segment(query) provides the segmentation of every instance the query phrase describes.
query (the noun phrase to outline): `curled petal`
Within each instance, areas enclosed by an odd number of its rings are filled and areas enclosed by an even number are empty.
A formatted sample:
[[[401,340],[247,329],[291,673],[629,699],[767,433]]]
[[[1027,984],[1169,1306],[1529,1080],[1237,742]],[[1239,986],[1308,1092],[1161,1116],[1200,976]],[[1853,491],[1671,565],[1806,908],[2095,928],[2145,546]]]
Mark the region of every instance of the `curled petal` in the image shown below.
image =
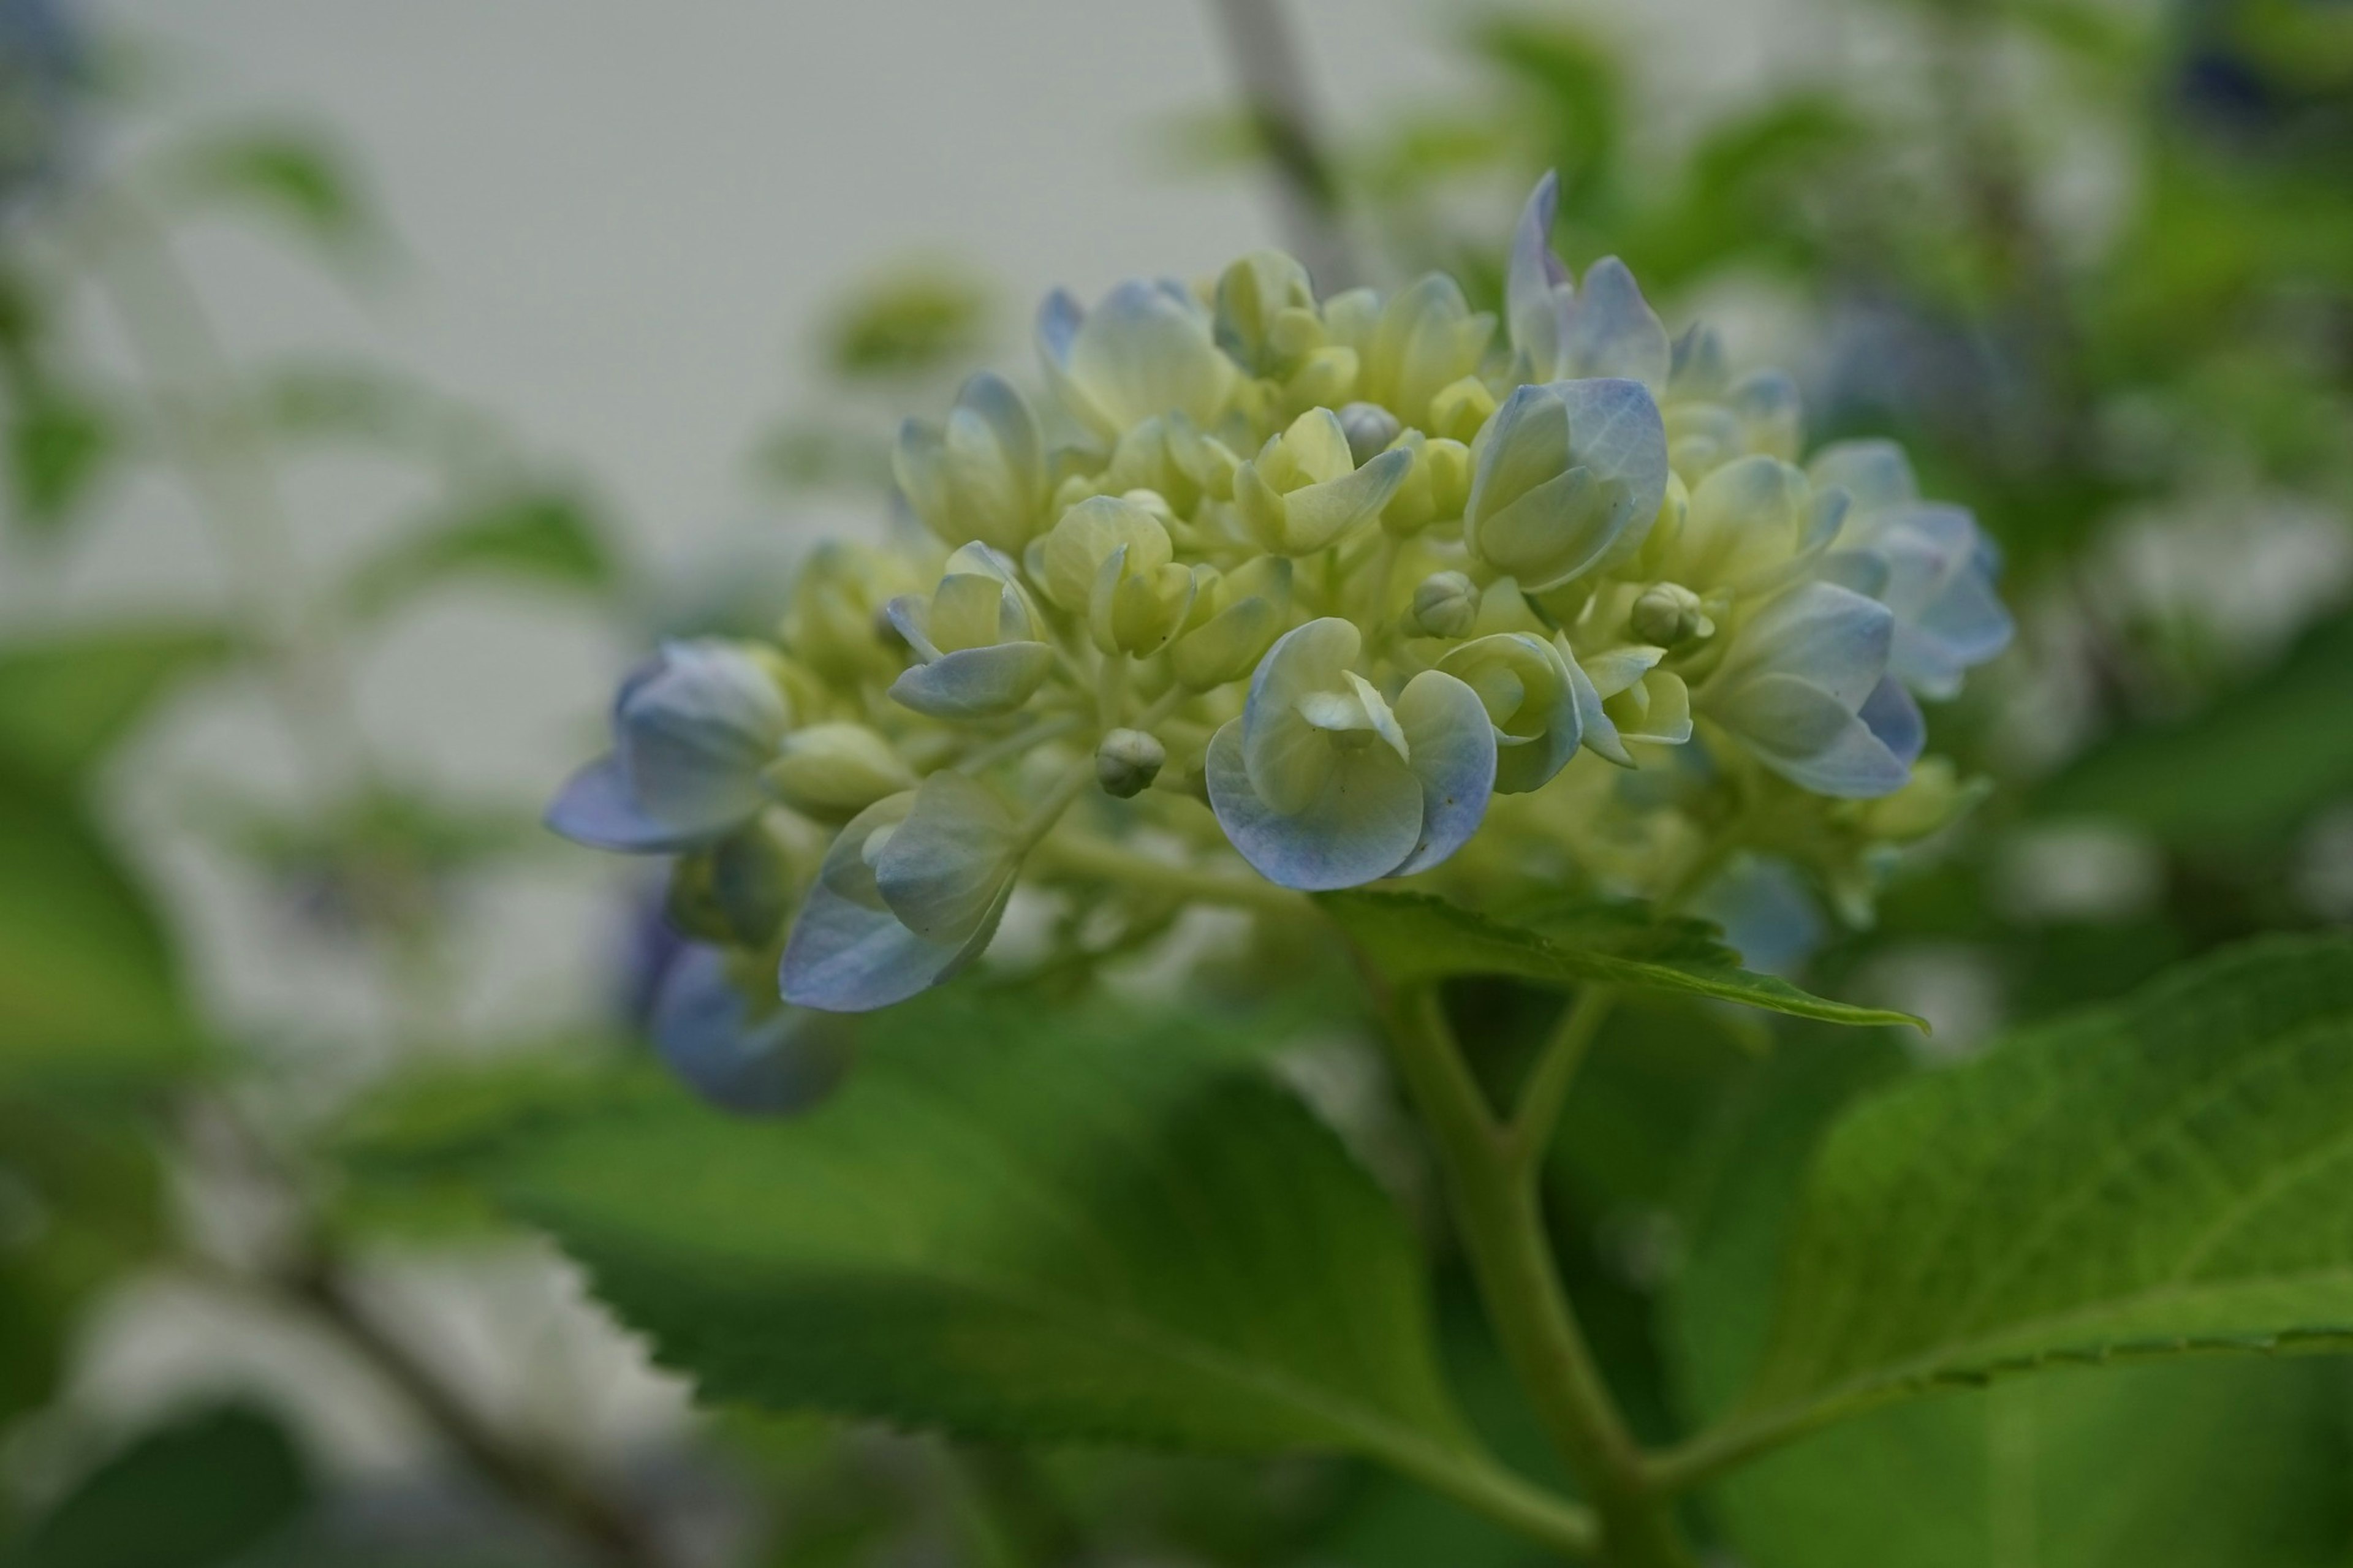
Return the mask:
[[[1229,838],[1250,864],[1271,882],[1303,890],[1324,890],[1358,885],[1389,874],[1415,852],[1424,832],[1423,785],[1413,771],[1387,746],[1370,746],[1342,757],[1324,773],[1318,792],[1296,811],[1280,811],[1259,795],[1244,760],[1242,732],[1247,721],[1236,720],[1222,727],[1211,740],[1204,769],[1212,808]]]
[[[1907,768],[1918,760],[1926,742],[1925,718],[1916,701],[1901,680],[1893,673],[1883,679],[1857,710],[1857,716],[1878,740]]]
[[[1846,798],[1871,798],[1893,793],[1908,780],[1910,768],[1860,717],[1830,693],[1792,676],[1767,674],[1742,685],[1734,700],[1710,705],[1709,713],[1741,739],[1767,766],[1800,786],[1826,795]]]
[[[866,1012],[902,1001],[952,976],[986,950],[1011,893],[1009,882],[974,930],[959,942],[934,942],[913,931],[892,912],[882,896],[866,849],[876,834],[905,822],[917,798],[913,791],[886,798],[851,820],[829,849],[788,938],[778,973],[783,997],[788,1003],[828,1012]]]
[[[1577,751],[1582,737],[1582,721],[1567,657],[1554,642],[1531,633],[1499,633],[1450,649],[1440,659],[1438,668],[1468,683],[1480,698],[1493,725],[1498,752],[1493,786],[1497,793],[1527,793],[1548,782]]]
[[[907,708],[934,719],[957,720],[998,716],[1018,710],[1042,684],[1053,663],[1053,649],[1046,643],[1023,641],[961,650],[905,670],[891,687],[889,695]]]
[[[871,859],[878,893],[893,914],[916,933],[935,942],[960,942],[983,921],[1019,868],[1018,828],[1001,801],[983,784],[961,773],[944,771],[931,774],[918,789],[909,812]]]
[[[1715,679],[1728,686],[1764,672],[1788,677],[1821,689],[1851,713],[1871,692],[1885,672],[1895,621],[1887,606],[1844,587],[1823,582],[1806,583],[1772,601],[1737,633],[1737,643]]]
[[[545,825],[563,837],[587,847],[623,853],[671,853],[691,848],[723,835],[734,821],[663,820],[650,816],[640,805],[618,758],[609,753],[584,765],[570,777],[544,815]]]
[[[1422,827],[1411,852],[1388,874],[1407,875],[1445,861],[1478,830],[1496,784],[1498,752],[1496,732],[1479,697],[1465,682],[1440,671],[1429,670],[1413,677],[1401,692],[1394,710],[1409,748],[1409,767],[1422,787]]]
[[[667,1067],[705,1100],[725,1110],[746,1115],[784,1115],[806,1110],[822,1100],[838,1085],[852,1056],[853,1044],[849,1028],[838,1016],[747,994],[735,984],[722,950],[698,944],[687,947],[666,970],[653,1003],[649,1027],[657,1051]]]
[[[1606,378],[1517,388],[1482,429],[1473,446],[1473,474],[1465,515],[1464,540],[1473,553],[1534,593],[1558,585],[1641,544],[1665,496],[1669,472],[1663,422],[1649,391],[1636,381]]]

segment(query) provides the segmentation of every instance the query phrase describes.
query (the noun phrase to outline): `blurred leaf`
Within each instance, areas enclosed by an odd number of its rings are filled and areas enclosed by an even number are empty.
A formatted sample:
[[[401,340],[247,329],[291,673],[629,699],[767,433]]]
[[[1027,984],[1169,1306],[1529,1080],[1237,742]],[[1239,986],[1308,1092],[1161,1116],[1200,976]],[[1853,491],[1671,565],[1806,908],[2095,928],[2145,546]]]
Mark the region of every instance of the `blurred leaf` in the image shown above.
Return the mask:
[[[2201,1361],[2069,1372],[1873,1412],[1744,1466],[1710,1489],[1708,1506],[1735,1552],[1756,1568],[1978,1568],[1986,1563],[2033,1563],[2044,1568],[2198,1568],[2219,1563],[2337,1564],[2348,1532],[2348,1393],[2337,1363]],[[1684,1214],[1691,1258],[1676,1280],[1666,1319],[1694,1404],[1711,1409],[1733,1394],[1765,1339],[1783,1246],[1823,1128],[1856,1094],[1907,1070],[1894,1050],[1855,1049],[1855,1040],[1801,1036],[1757,1066],[1694,1161]]]
[[[1575,220],[1614,186],[1623,122],[1621,69],[1609,50],[1582,30],[1551,16],[1533,14],[1492,17],[1473,30],[1473,47],[1532,89],[1553,122],[1553,136],[1545,154],[1560,178],[1562,217]]]
[[[363,361],[308,358],[269,367],[255,377],[262,417],[276,430],[297,437],[356,441],[425,458],[458,462],[497,447],[498,435],[486,416],[411,378]]]
[[[786,489],[851,489],[886,491],[892,482],[890,443],[881,435],[810,420],[793,420],[776,426],[760,442],[754,461],[764,478]]]
[[[379,238],[379,228],[362,193],[357,174],[330,138],[314,129],[294,126],[256,126],[205,136],[176,151],[165,175],[175,194],[200,203],[246,208],[277,223],[331,255],[347,256]]]
[[[346,585],[347,603],[355,617],[374,618],[420,593],[457,579],[483,577],[592,594],[603,593],[617,584],[620,571],[586,505],[578,498],[560,491],[535,491],[506,495],[470,505],[420,531],[405,533],[357,569]]]
[[[2042,786],[2034,799],[2040,815],[2097,816],[2122,823],[2179,848],[2211,848],[2218,843],[2241,847],[2284,837],[2316,808],[2353,791],[2353,727],[2342,722],[2346,690],[2353,688],[2353,615],[2341,615],[2318,626],[2251,687],[2224,697],[2185,722],[2125,731],[2084,755]]]
[[[197,1032],[184,1009],[164,931],[151,906],[70,799],[0,765],[0,1082],[33,1074],[105,1078],[131,1069],[151,1070],[185,1066],[196,1045]]]
[[[1319,895],[1318,901],[1393,984],[1403,984],[1463,975],[1506,975],[1554,985],[1599,983],[1699,994],[1799,1016],[1854,1025],[1919,1025],[1910,1015],[1817,998],[1779,978],[1745,971],[1715,926],[1685,917],[1660,920],[1636,901],[1566,900],[1519,914],[1520,924],[1507,924],[1425,894],[1356,890]]]
[[[51,392],[15,402],[10,414],[8,445],[13,515],[26,530],[47,533],[59,529],[89,496],[120,447],[118,437],[102,409]]]
[[[311,1482],[290,1436],[274,1418],[245,1406],[228,1405],[194,1415],[151,1432],[102,1466],[36,1525],[23,1542],[0,1559],[8,1568],[224,1568],[291,1524],[311,1504]]]
[[[1767,1351],[1719,1436],[1734,1445],[1787,1436],[1894,1397],[2047,1365],[2198,1350],[2287,1351],[2341,1348],[2353,1337],[2353,1234],[2339,1198],[2353,1150],[2353,943],[2279,938],[2249,944],[2183,970],[2124,1004],[2014,1036],[1968,1065],[1913,1080],[1848,1114],[1830,1136],[1808,1187]]]
[[[100,762],[176,682],[220,665],[237,650],[233,637],[214,627],[143,622],[90,630],[71,630],[44,639],[0,643],[0,752],[26,776],[64,787]]]
[[[834,374],[851,379],[934,371],[976,356],[986,345],[991,302],[990,291],[966,270],[951,264],[900,265],[837,304],[823,337],[826,363]]]
[[[97,1290],[152,1254],[164,1238],[159,1175],[145,1129],[121,1107],[49,1095],[37,1100],[0,1096],[0,1424],[52,1398],[65,1363],[77,1315]]]
[[[519,1213],[548,1227],[589,1269],[599,1295],[710,1397],[871,1417],[987,1439],[1134,1441],[1244,1453],[1333,1447],[1372,1455],[1431,1483],[1509,1498],[1538,1514],[1546,1507],[1479,1456],[1436,1374],[1419,1260],[1400,1219],[1325,1128],[1248,1062],[1250,1030],[1182,1015],[1050,1014],[1017,1000],[977,1004],[953,993],[861,1020],[863,1059],[842,1095],[807,1118],[783,1124],[722,1120],[674,1091],[493,1139],[480,1159],[488,1184]]]

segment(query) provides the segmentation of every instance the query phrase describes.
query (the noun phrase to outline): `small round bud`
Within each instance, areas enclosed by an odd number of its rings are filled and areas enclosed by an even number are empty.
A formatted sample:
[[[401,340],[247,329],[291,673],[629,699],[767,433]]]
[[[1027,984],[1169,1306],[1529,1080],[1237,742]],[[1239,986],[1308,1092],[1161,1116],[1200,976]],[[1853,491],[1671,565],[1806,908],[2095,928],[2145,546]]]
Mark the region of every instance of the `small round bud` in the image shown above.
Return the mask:
[[[1378,405],[1366,402],[1353,402],[1338,410],[1338,416],[1354,461],[1360,467],[1390,446],[1402,431],[1402,424],[1393,413]]]
[[[1112,730],[1103,736],[1096,753],[1096,773],[1103,791],[1116,798],[1130,799],[1150,786],[1166,761],[1166,751],[1159,740],[1148,732],[1124,728]]]
[[[1411,615],[1414,624],[1426,635],[1454,639],[1467,635],[1475,623],[1481,597],[1473,582],[1462,572],[1448,571],[1432,574],[1417,586],[1413,595]]]
[[[1688,588],[1674,583],[1660,583],[1646,589],[1635,601],[1630,612],[1630,626],[1635,636],[1646,643],[1671,648],[1713,631],[1713,624],[1704,611],[1700,597]]]

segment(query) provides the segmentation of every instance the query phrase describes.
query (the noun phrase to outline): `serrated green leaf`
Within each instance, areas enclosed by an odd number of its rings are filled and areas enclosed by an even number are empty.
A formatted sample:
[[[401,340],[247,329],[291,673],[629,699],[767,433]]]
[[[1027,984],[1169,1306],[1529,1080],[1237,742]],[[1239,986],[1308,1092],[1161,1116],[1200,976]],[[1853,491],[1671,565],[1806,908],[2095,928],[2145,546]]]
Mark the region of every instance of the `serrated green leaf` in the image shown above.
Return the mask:
[[[1480,1455],[1436,1373],[1420,1260],[1400,1218],[1329,1131],[1254,1066],[1233,1059],[1236,1031],[1175,1016],[1041,1027],[1036,1009],[947,995],[867,1020],[860,1064],[842,1095],[807,1118],[786,1123],[728,1121],[672,1090],[494,1137],[480,1159],[485,1181],[514,1211],[547,1227],[589,1270],[599,1296],[711,1398],[878,1418],[987,1439],[1124,1441],[1245,1453],[1332,1447],[1374,1456],[1438,1488],[1482,1499],[1557,1535],[1582,1527]]]
[[[1819,998],[1778,977],[1747,972],[1711,924],[1688,918],[1656,919],[1639,904],[1588,900],[1564,901],[1534,910],[1511,925],[1425,894],[1359,890],[1318,895],[1318,901],[1391,982],[1404,985],[1461,975],[1506,975],[1549,984],[1599,983],[1698,994],[1793,1016],[1852,1025],[1922,1025],[1912,1016]]]
[[[590,593],[602,592],[617,581],[617,565],[584,502],[562,491],[541,491],[501,497],[468,508],[417,532],[405,535],[358,568],[346,585],[347,603],[355,617],[375,617],[420,592],[456,579],[480,577]]]
[[[236,650],[236,640],[217,628],[201,626],[173,626],[143,623],[0,645],[0,751],[26,775],[63,785],[98,762],[174,683],[220,664]]]
[[[2226,1562],[2312,1568],[2342,1563],[2343,1542],[2353,1536],[2353,1496],[2341,1486],[2353,1427],[2344,1363],[2298,1360],[2210,1359],[2066,1372],[1882,1409],[1817,1433],[1725,1476],[1708,1493],[1708,1511],[1740,1560],[1759,1568],[1979,1568],[1988,1563],[2033,1563],[2041,1568],[2200,1568]],[[1689,1261],[1677,1275],[1662,1321],[1692,1402],[1711,1410],[1733,1396],[1767,1332],[1778,1268],[1810,1160],[1826,1124],[1853,1095],[1909,1071],[1895,1051],[1800,1036],[1757,1064],[1694,1161],[1683,1216]]]
[[[311,1501],[311,1482],[290,1436],[276,1420],[248,1407],[229,1405],[187,1416],[147,1434],[83,1480],[4,1560],[14,1568],[225,1568],[293,1522]]]
[[[2353,1214],[2341,1198],[2353,1167],[2353,943],[2275,937],[2179,971],[2123,1005],[2019,1034],[1966,1066],[1913,1079],[1847,1114],[1832,1131],[1809,1182],[1762,1363],[1709,1448],[1743,1451],[1894,1397],[2049,1365],[2197,1351],[2310,1351],[2353,1345]]]

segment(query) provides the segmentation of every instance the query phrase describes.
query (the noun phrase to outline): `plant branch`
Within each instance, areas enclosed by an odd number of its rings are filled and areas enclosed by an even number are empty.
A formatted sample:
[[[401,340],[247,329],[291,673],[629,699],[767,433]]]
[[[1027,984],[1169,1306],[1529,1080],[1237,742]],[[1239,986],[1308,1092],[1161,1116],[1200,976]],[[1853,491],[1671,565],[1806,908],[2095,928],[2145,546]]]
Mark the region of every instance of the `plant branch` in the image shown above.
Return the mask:
[[[1558,1123],[1573,1079],[1618,997],[1613,987],[1590,984],[1580,989],[1549,1036],[1525,1081],[1507,1134],[1507,1154],[1514,1178],[1524,1184],[1534,1183]]]
[[[1602,1560],[1621,1568],[1690,1568],[1694,1562],[1664,1498],[1652,1487],[1644,1460],[1599,1373],[1562,1287],[1545,1231],[1537,1184],[1515,1171],[1509,1134],[1498,1124],[1453,1039],[1436,988],[1425,984],[1385,996],[1398,1070],[1435,1142],[1458,1226],[1497,1337],[1551,1438],[1596,1507],[1602,1527]]]
[[[1314,121],[1301,55],[1279,0],[1212,0],[1248,115],[1272,167],[1278,215],[1289,246],[1307,268],[1320,294],[1334,293],[1353,286],[1357,277],[1341,226],[1339,186]]]

